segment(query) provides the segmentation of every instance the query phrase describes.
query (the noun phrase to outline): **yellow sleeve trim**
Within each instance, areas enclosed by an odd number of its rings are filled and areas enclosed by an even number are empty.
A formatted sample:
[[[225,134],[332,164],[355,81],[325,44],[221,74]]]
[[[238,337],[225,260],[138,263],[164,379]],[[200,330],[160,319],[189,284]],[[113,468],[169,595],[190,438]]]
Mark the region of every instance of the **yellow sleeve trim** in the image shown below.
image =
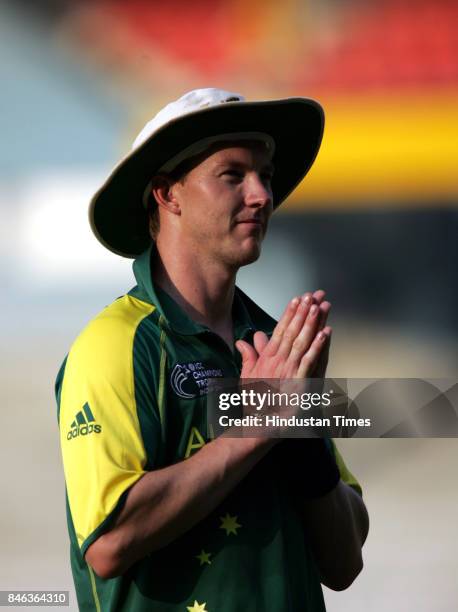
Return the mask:
[[[121,495],[145,473],[146,453],[142,438],[135,397],[133,350],[135,334],[141,321],[153,312],[155,307],[126,294],[109,306],[85,328],[74,344],[68,356],[62,387],[60,410],[60,434],[66,483],[69,503],[75,530],[80,546],[109,515],[115,508]]]

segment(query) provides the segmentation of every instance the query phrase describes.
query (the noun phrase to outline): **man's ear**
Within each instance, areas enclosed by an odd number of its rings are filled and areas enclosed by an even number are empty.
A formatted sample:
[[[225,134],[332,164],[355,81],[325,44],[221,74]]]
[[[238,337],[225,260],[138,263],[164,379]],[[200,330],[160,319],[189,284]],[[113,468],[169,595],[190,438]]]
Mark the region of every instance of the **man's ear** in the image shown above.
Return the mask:
[[[151,182],[151,192],[158,205],[159,206],[174,214],[181,215],[181,209],[174,192],[173,186],[175,183],[166,175],[155,175]]]

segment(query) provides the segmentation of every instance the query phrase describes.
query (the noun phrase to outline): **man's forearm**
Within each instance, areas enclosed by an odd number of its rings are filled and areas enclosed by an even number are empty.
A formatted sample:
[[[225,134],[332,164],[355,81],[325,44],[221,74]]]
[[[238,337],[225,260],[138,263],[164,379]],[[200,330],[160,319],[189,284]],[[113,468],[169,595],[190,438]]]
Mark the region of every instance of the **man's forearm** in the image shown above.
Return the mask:
[[[166,545],[181,535],[207,516],[228,494],[269,450],[276,442],[268,439],[234,439],[221,437],[204,447],[189,459],[167,467],[147,473],[130,489],[123,507],[112,529],[98,538],[87,550],[86,559],[100,577],[109,578],[122,574],[135,562],[149,553]]]
[[[343,590],[351,584],[363,567],[361,550],[368,533],[369,522],[368,515],[364,502],[357,492],[340,480],[336,487],[323,497],[308,501],[304,505],[304,518],[306,527],[323,584],[334,590]]]

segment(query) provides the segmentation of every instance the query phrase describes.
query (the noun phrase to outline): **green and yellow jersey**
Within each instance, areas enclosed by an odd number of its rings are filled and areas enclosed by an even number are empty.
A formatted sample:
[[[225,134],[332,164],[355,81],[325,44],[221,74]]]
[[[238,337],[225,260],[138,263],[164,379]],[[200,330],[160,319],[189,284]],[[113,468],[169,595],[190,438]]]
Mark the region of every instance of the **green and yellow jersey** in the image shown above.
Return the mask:
[[[207,328],[192,321],[166,293],[152,284],[151,259],[154,255],[153,246],[133,263],[137,286],[102,311],[78,336],[61,368],[56,383],[59,425],[67,494],[67,514],[71,548],[71,564],[80,610],[154,612],[317,612],[325,609],[319,577],[295,502],[299,492],[312,486],[314,466],[282,465],[282,453],[269,453],[208,517],[171,544],[134,564],[123,576],[105,580],[98,577],[84,559],[86,548],[111,526],[130,488],[147,472],[186,459],[209,440],[206,422],[206,397],[208,380],[217,377],[238,378],[241,364],[237,350],[233,353],[222,339]],[[272,331],[276,322],[237,288],[233,301],[234,338],[251,341],[255,330]],[[342,479],[362,492],[332,444],[332,451]],[[285,473],[294,474],[297,487],[292,491],[291,478],[284,478]]]

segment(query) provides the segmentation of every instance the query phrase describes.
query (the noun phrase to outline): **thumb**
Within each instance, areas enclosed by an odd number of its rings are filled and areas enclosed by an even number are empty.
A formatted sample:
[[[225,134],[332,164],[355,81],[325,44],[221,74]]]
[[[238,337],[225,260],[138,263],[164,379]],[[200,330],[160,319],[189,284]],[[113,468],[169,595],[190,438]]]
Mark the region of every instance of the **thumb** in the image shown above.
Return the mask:
[[[269,338],[266,333],[265,333],[261,331],[256,331],[253,338],[254,344],[254,346],[259,355],[260,355],[269,342]]]
[[[247,342],[242,340],[238,340],[235,344],[236,348],[240,352],[242,359],[242,373],[244,377],[249,377],[249,375],[253,369],[258,359],[258,355],[255,349]]]

